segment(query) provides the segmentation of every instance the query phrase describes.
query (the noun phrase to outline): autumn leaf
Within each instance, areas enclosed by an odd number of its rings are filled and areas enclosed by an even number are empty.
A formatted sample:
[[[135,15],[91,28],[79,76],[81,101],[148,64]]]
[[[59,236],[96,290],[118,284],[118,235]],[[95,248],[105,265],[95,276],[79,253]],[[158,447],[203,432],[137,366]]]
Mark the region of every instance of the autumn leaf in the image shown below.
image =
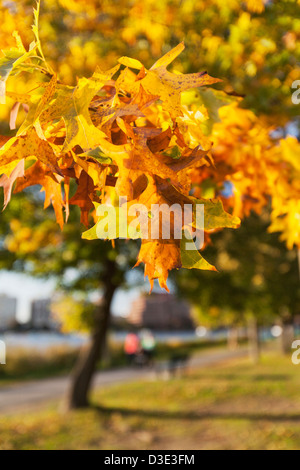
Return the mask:
[[[6,51],[3,51],[4,57],[0,59],[0,104],[6,104],[6,83],[10,75],[27,59],[31,56],[36,45],[34,47],[27,53],[22,50],[16,49],[17,48]]]
[[[181,268],[180,245],[180,240],[148,240],[142,242],[141,248],[138,257],[138,261],[136,266],[144,262],[145,266],[145,274],[148,278],[151,286],[151,291],[153,288],[155,279],[158,279],[161,287],[168,291],[167,282],[169,271]]]
[[[154,70],[161,67],[166,67],[172,63],[183,51],[185,47],[184,43],[182,42],[175,47],[158,60],[151,68],[151,70]]]
[[[45,197],[44,208],[48,208],[52,203],[56,216],[57,222],[62,230],[64,223],[63,209],[65,205],[62,196],[61,182],[51,175],[50,170],[47,170],[47,166],[42,163],[43,162],[38,161],[28,169],[27,169],[23,178],[18,178],[15,190],[15,193],[18,193],[22,191],[26,188],[35,185],[41,185],[42,189],[45,193]]]
[[[140,82],[147,93],[158,95],[163,102],[165,108],[169,111],[172,118],[174,119],[183,114],[181,108],[181,93],[186,90],[193,88],[204,86],[220,82],[221,80],[210,77],[206,72],[202,72],[194,74],[178,75],[168,72],[165,67],[161,66],[161,67],[149,71],[145,77]]]
[[[164,105],[169,112],[172,118],[176,120],[176,117],[182,115],[181,104],[181,93],[192,88],[200,87],[217,83],[222,80],[211,77],[205,72],[190,74],[175,74],[168,71],[166,67],[183,51],[185,46],[182,43],[170,51],[153,65],[150,70],[145,72],[145,76],[143,78],[136,82],[135,89],[137,89],[139,85],[149,94],[158,96],[163,101]],[[132,61],[128,58],[122,58],[122,63],[128,67],[139,68],[142,64]]]
[[[98,70],[90,80],[83,78],[79,80],[76,87],[58,87],[54,100],[44,112],[42,117],[44,122],[48,122],[52,120],[63,118],[66,126],[66,138],[62,150],[65,153],[78,145],[84,150],[90,150],[98,146],[100,140],[106,137],[104,133],[97,129],[92,122],[89,112],[89,106],[91,101],[104,85],[117,71],[119,67],[117,67],[106,73],[104,73]]]
[[[41,66],[27,68],[33,74],[37,87],[30,93],[7,93],[16,103],[25,103],[29,111],[16,136],[1,141],[0,158],[1,185],[4,189],[5,206],[9,201],[15,180],[15,193],[34,185],[41,185],[45,195],[45,207],[53,205],[58,224],[62,227],[64,223],[64,211],[68,219],[70,205],[75,205],[81,209],[81,222],[89,229],[81,235],[87,240],[125,238],[142,239],[137,264],[143,263],[152,288],[155,278],[166,290],[169,271],[178,268],[216,270],[202,256],[193,241],[186,241],[187,234],[210,232],[224,228],[238,228],[240,220],[225,210],[220,199],[210,200],[203,198],[200,193],[195,197],[191,195],[195,182],[201,182],[201,175],[217,173],[210,137],[205,135],[205,123],[211,125],[223,123],[219,108],[231,101],[217,91],[201,90],[197,96],[191,90],[219,82],[206,73],[180,74],[168,71],[168,67],[184,49],[183,42],[168,52],[148,70],[139,61],[124,56],[119,61],[125,68],[113,79],[119,70],[119,65],[107,72],[97,69],[91,78],[80,78],[75,86],[67,86],[60,82],[56,74],[47,67],[38,34],[38,9],[34,28],[40,60],[46,67],[41,80]],[[199,205],[204,209],[204,224],[198,228],[196,216]],[[74,196],[69,195],[72,180],[78,185]],[[15,125],[18,104],[13,109],[11,121]],[[28,164],[31,159],[36,160],[24,173],[24,161]],[[90,229],[90,216],[93,212],[95,223]],[[137,212],[137,207],[143,207],[144,213]]]
[[[72,205],[76,205],[80,208],[81,212],[81,223],[85,225],[85,226],[89,226],[89,222],[88,217],[90,211],[93,207],[93,200],[94,184],[92,178],[84,171],[82,171],[79,178],[78,183],[78,187],[76,192],[74,196],[70,199],[69,203]]]
[[[13,170],[9,176],[8,176],[4,174],[0,177],[0,187],[3,187],[4,193],[4,205],[3,210],[6,208],[11,198],[12,191],[14,183],[15,183],[16,179],[24,176],[25,166],[25,161],[23,158],[17,165]]]
[[[139,70],[143,68],[143,64],[139,61],[138,60],[127,57],[122,57],[117,61],[121,64],[127,67],[133,68]]]
[[[50,168],[51,168],[53,172],[61,173],[57,165],[57,157],[50,143],[39,138],[35,129],[33,128],[25,135],[15,137],[10,139],[0,150],[0,173],[6,173],[11,170],[9,165],[14,164],[23,159],[29,157],[35,157]]]

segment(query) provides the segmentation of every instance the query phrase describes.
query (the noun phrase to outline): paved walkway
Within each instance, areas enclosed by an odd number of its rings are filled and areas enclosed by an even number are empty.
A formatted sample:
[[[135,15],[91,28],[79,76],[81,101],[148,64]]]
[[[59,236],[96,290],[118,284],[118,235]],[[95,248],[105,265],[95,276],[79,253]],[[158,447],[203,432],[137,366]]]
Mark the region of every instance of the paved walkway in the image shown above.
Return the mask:
[[[69,383],[69,377],[59,377],[36,381],[26,382],[0,387],[0,414],[5,415],[28,410],[33,408],[53,401],[62,399]],[[102,388],[110,385],[129,382],[137,380],[145,380],[153,378],[156,374],[154,370],[140,369],[132,369],[126,368],[124,369],[110,370],[97,373],[94,380],[94,388]],[[224,361],[243,357],[247,355],[247,349],[243,348],[236,351],[221,350],[207,351],[190,359],[188,366],[190,368],[200,368],[218,364]],[[164,369],[160,366],[159,369]],[[163,363],[159,364],[163,366]]]

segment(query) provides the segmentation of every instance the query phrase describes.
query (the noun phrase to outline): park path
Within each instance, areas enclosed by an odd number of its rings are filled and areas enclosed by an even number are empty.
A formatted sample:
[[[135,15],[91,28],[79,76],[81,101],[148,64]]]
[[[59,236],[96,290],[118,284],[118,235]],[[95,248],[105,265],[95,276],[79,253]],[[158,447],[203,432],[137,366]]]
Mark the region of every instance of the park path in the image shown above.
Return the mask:
[[[53,378],[14,384],[0,387],[0,415],[8,415],[24,411],[28,411],[39,406],[44,405],[53,401],[62,399],[69,385],[69,377],[58,377]],[[94,379],[93,388],[97,389],[116,384],[130,382],[138,380],[149,380],[156,376],[156,372],[152,370],[142,369],[123,368],[121,369],[103,371],[96,374]],[[247,348],[242,348],[236,351],[222,350],[207,351],[195,356],[191,358],[188,364],[188,368],[202,368],[218,364],[224,361],[245,357],[247,354]]]

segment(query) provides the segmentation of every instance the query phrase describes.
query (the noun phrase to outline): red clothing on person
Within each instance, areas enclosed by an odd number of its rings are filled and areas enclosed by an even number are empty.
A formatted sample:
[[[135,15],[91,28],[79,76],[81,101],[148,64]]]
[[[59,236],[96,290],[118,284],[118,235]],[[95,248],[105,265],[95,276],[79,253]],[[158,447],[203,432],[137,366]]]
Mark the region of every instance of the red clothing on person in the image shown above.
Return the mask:
[[[132,355],[137,353],[139,349],[139,340],[136,334],[128,334],[125,341],[124,349],[126,354],[131,355]]]

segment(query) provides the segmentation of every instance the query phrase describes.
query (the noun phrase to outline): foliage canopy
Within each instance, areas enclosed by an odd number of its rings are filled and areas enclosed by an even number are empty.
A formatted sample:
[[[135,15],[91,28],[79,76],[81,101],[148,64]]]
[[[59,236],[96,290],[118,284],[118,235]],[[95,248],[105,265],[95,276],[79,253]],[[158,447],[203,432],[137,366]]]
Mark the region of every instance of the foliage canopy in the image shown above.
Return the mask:
[[[18,128],[13,135],[0,137],[0,184],[4,189],[4,207],[9,203],[15,182],[15,193],[34,185],[41,185],[45,195],[45,208],[52,204],[61,229],[69,216],[69,205],[77,205],[81,211],[81,222],[90,228],[92,217],[96,225],[100,222],[97,212],[99,205],[119,206],[119,197],[127,197],[129,210],[133,204],[145,204],[151,212],[152,204],[180,205],[204,205],[206,242],[210,233],[221,228],[238,228],[241,218],[253,210],[260,211],[271,195],[273,205],[271,230],[280,231],[289,248],[300,245],[300,191],[299,142],[292,137],[280,141],[272,136],[271,129],[262,118],[256,117],[252,112],[239,107],[239,99],[207,86],[220,82],[205,72],[185,74],[171,72],[167,69],[184,49],[184,44],[180,43],[147,68],[138,60],[123,56],[118,60],[119,64],[105,72],[98,67],[90,78],[79,78],[75,86],[65,85],[45,59],[38,33],[39,2],[33,29],[35,41],[26,49],[18,33],[14,33],[15,47],[4,50],[0,65],[0,99],[11,106],[10,123],[11,129]],[[183,267],[215,270],[197,250],[187,253],[182,243],[172,236],[167,241],[160,235],[159,240],[142,239],[138,263],[145,263],[145,272],[151,283],[158,277],[161,286],[165,288],[169,271]],[[97,238],[97,228],[91,228],[84,236],[89,239]],[[250,10],[263,8],[262,2],[248,2]],[[232,192],[228,197],[223,190],[227,182],[232,186]],[[70,193],[73,180],[76,184],[76,193]],[[194,220],[191,229],[197,230]]]

